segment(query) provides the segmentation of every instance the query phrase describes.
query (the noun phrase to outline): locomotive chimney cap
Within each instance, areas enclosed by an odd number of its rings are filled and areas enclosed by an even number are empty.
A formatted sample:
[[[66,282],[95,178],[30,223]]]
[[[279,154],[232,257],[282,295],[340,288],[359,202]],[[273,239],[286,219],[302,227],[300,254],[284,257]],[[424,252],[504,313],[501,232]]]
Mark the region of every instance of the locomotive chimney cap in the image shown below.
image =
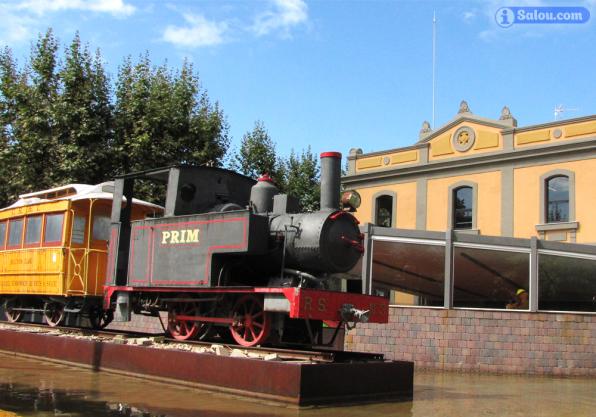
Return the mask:
[[[259,182],[265,182],[274,183],[273,179],[271,177],[268,173],[264,173],[256,180]]]
[[[343,155],[339,152],[324,152],[320,154],[320,158],[332,157],[333,158],[341,158],[342,156]]]

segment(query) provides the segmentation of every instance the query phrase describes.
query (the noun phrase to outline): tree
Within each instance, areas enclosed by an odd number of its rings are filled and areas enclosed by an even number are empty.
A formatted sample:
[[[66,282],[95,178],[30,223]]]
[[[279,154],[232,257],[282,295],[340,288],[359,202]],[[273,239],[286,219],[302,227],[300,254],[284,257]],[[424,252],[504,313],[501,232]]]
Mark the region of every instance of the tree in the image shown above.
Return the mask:
[[[15,184],[21,193],[51,187],[60,181],[59,171],[56,169],[59,158],[58,136],[56,116],[56,105],[59,92],[58,58],[57,57],[58,43],[50,28],[44,35],[40,36],[36,44],[32,49],[30,64],[20,76],[20,81],[17,85],[15,109],[18,114],[15,121],[10,127],[13,131],[15,141],[13,149],[13,156],[15,160],[15,170],[14,174]]]
[[[177,72],[165,65],[154,67],[147,53],[134,63],[127,57],[119,69],[113,93],[98,49],[94,56],[76,34],[61,60],[58,56],[59,43],[49,28],[32,48],[28,63],[20,70],[8,48],[0,52],[0,173],[6,180],[0,187],[0,204],[5,205],[16,198],[17,194],[65,184],[70,182],[99,183],[120,174],[177,164],[205,164],[220,166],[229,144],[228,125],[225,116],[218,103],[211,102],[191,64],[186,61]],[[141,187],[141,197],[152,198],[153,187]]]
[[[283,187],[284,179],[282,162],[278,160],[276,155],[275,144],[268,133],[262,121],[256,121],[253,130],[245,134],[241,141],[240,149],[231,163],[232,168],[248,176],[256,179],[263,174],[267,173],[280,185]]]
[[[311,211],[318,210],[320,206],[320,171],[317,158],[312,152],[310,146],[305,150],[303,150],[300,155],[296,155],[293,149],[285,164],[285,191],[290,194],[298,198],[301,209],[307,211]]]
[[[11,50],[6,47],[0,54],[0,166],[0,178],[4,179],[0,184],[0,206],[3,207],[16,198],[18,193],[15,180],[15,175],[16,162],[14,156],[15,131],[17,118],[17,104],[19,100],[19,76]]]
[[[101,54],[97,51],[94,59],[90,54],[87,46],[81,47],[80,37],[77,33],[66,53],[65,63],[59,73],[62,89],[57,101],[57,117],[59,136],[60,166],[60,179],[64,182],[98,183],[106,180],[106,175],[112,171],[110,145],[112,132],[111,128],[112,120],[109,82],[102,65]]]
[[[165,64],[159,67],[153,67],[146,53],[134,66],[128,57],[120,68],[116,88],[116,100],[114,114],[114,139],[113,148],[116,154],[115,173],[138,171],[180,163],[196,165],[206,164],[219,166],[227,150],[229,142],[228,127],[225,117],[218,104],[211,104],[207,94],[201,90],[198,76],[194,72],[192,65],[185,62],[180,71],[174,72]],[[149,198],[154,188],[149,186],[141,189],[141,196]]]

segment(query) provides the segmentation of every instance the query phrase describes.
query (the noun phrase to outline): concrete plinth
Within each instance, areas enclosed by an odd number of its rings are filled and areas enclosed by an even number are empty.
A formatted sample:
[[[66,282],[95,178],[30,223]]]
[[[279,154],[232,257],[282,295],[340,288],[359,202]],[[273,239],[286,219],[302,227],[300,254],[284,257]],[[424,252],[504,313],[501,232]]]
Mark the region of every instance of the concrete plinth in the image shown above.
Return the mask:
[[[87,367],[94,371],[108,371],[175,384],[198,387],[204,389],[301,406],[328,404],[342,404],[375,401],[392,401],[402,399],[411,399],[413,387],[413,363],[404,361],[339,363],[321,363],[270,361],[248,358],[240,358],[193,352],[121,344],[69,337],[7,330],[0,330],[0,350],[3,351]]]

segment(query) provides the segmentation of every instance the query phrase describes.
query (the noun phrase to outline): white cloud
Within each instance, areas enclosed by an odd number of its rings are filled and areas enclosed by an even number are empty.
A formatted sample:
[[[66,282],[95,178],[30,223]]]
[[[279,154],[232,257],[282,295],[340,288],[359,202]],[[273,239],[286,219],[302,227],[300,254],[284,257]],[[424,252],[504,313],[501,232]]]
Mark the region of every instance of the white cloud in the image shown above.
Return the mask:
[[[308,9],[306,3],[302,0],[273,0],[273,8],[257,16],[252,27],[253,32],[258,36],[262,36],[278,30],[285,36],[289,36],[289,30],[293,27],[306,23],[308,19]]]
[[[136,8],[127,2],[130,0],[0,0],[0,45],[12,45],[28,41],[35,37],[38,33],[48,27],[48,19],[46,15],[63,11],[84,11],[111,15],[117,17],[127,17],[135,12]]]
[[[465,23],[471,23],[475,18],[477,14],[475,10],[469,10],[471,11],[466,11],[464,12],[462,17]]]
[[[29,39],[32,33],[36,31],[36,20],[25,14],[15,11],[11,5],[0,3],[0,46],[23,42]]]
[[[189,25],[185,27],[169,25],[164,31],[162,39],[167,42],[171,43],[178,46],[189,47],[196,48],[194,47],[210,46],[220,44],[224,42],[224,36],[229,27],[226,22],[222,22],[210,21],[203,16],[198,14],[192,14],[186,13],[183,18]]]
[[[76,10],[89,11],[101,13],[107,13],[121,17],[129,16],[135,12],[135,7],[129,4],[125,3],[125,0],[22,0],[15,8],[27,11],[38,15],[42,15],[48,12],[53,12],[69,10]]]

